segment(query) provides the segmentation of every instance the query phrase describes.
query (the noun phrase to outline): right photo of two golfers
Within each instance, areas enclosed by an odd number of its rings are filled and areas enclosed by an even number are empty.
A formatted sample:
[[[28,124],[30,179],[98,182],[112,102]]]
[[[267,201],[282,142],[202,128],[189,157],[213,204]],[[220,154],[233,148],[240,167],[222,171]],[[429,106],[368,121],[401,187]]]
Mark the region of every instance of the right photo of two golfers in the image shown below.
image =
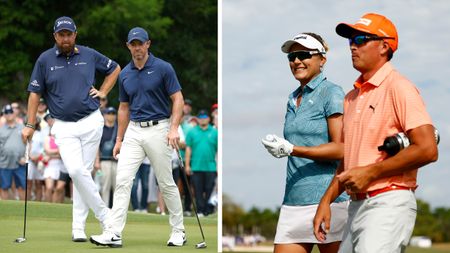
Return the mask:
[[[450,90],[447,75],[450,64],[450,34],[449,3],[445,1],[408,0],[392,1],[327,1],[232,1],[222,0],[222,12],[222,229],[221,248],[222,252],[327,253],[450,252],[450,170],[447,165],[450,161],[450,116],[446,109],[450,107]]]

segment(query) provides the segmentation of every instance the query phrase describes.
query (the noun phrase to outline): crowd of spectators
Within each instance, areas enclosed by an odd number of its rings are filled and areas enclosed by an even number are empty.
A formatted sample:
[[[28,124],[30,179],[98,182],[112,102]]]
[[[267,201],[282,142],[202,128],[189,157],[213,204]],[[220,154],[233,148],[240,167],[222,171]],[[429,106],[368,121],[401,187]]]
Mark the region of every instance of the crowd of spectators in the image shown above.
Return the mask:
[[[54,120],[48,112],[46,103],[42,98],[39,103],[37,116],[36,131],[30,143],[30,148],[28,164],[28,173],[25,172],[25,152],[26,146],[21,139],[21,130],[26,122],[24,106],[17,102],[4,105],[1,112],[0,127],[0,199],[24,199],[25,181],[27,179],[28,199],[34,201],[44,201],[56,203],[62,203],[71,199],[73,187],[68,173],[59,155],[58,147],[55,143],[51,130]],[[192,203],[187,186],[192,188],[200,217],[215,213],[217,206],[217,165],[216,167],[218,136],[217,132],[218,124],[218,104],[212,105],[210,110],[202,109],[196,114],[192,114],[192,101],[186,98],[183,110],[184,116],[179,128],[180,140],[180,154],[185,163],[185,172],[181,168],[175,149],[172,158],[173,176],[182,196],[185,216],[192,216]],[[105,122],[101,141],[92,173],[103,200],[107,206],[111,207],[113,198],[117,166],[117,162],[112,155],[117,133],[117,109],[109,105],[107,98],[102,98],[99,103]],[[131,211],[146,213],[152,210],[163,215],[166,213],[164,202],[158,189],[158,184],[149,160],[145,159],[138,170],[133,185],[131,195]],[[186,173],[189,182],[187,185],[182,173]],[[156,204],[153,210],[149,204],[153,202]]]

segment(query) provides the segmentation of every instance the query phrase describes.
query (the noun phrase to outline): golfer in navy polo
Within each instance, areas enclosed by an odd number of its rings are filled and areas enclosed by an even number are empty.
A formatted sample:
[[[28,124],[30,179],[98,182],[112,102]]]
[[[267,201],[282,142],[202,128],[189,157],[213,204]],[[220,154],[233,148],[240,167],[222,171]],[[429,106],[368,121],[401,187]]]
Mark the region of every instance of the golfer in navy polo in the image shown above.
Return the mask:
[[[87,240],[84,230],[87,216],[91,207],[97,219],[103,223],[109,210],[102,200],[91,176],[95,156],[99,147],[104,121],[99,109],[99,98],[105,97],[114,85],[120,72],[118,64],[93,49],[75,44],[77,33],[74,21],[68,17],[60,17],[55,21],[54,30],[55,46],[42,53],[36,62],[33,70],[28,88],[29,93],[28,108],[28,121],[22,133],[23,141],[30,140],[34,132],[37,107],[41,96],[46,100],[51,116],[56,120],[50,132],[54,135],[61,157],[74,183],[73,196],[73,211],[72,240],[81,242]],[[103,72],[106,76],[99,90],[94,88],[96,71]]]
[[[184,229],[182,207],[179,192],[172,176],[171,158],[173,150],[178,144],[179,140],[178,127],[182,117],[183,97],[179,83],[174,70],[171,65],[148,52],[151,42],[146,31],[142,28],[136,27],[129,31],[127,46],[131,53],[132,61],[124,68],[119,77],[119,98],[120,102],[118,114],[118,125],[117,141],[112,154],[116,157],[120,151],[120,158],[118,162],[116,184],[111,215],[107,220],[107,228],[102,235],[91,236],[91,243],[113,247],[122,247],[121,235],[125,225],[133,180],[138,169],[145,157],[148,157],[156,175],[162,194],[170,215],[169,220],[171,227],[171,233],[167,246],[183,246],[186,241]],[[172,109],[170,113],[169,106],[170,99],[172,103]]]

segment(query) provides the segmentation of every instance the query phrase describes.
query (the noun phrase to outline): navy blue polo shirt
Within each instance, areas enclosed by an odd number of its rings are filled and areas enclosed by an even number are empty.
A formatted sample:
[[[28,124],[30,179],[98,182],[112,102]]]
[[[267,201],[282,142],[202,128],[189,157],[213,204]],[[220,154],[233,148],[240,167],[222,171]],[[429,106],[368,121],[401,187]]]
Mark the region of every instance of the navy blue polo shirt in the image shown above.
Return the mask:
[[[65,121],[75,122],[91,113],[99,108],[99,99],[89,95],[89,91],[95,83],[95,75],[96,71],[108,75],[116,69],[117,63],[108,58],[95,50],[84,46],[76,45],[73,53],[68,56],[61,54],[55,44],[53,48],[49,49],[41,54],[36,62],[33,70],[28,88],[28,92],[40,93],[44,98],[47,103],[51,116],[57,119]]]
[[[137,122],[165,119],[170,117],[169,104],[171,95],[182,90],[173,67],[167,62],[156,57],[150,53],[144,67],[139,71],[132,60],[122,71],[119,76],[119,101],[129,103],[130,115],[130,120]]]

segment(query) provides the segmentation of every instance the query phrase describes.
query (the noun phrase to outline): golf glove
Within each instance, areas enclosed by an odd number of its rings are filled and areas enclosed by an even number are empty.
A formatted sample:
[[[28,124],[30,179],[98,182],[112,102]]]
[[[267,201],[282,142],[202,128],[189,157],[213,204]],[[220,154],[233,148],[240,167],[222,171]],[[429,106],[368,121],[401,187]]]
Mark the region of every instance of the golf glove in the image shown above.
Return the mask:
[[[294,147],[295,146],[283,138],[279,137],[275,135],[267,135],[265,139],[262,139],[262,143],[266,149],[267,149],[270,154],[277,158],[281,158],[287,156],[289,156],[292,152]]]

